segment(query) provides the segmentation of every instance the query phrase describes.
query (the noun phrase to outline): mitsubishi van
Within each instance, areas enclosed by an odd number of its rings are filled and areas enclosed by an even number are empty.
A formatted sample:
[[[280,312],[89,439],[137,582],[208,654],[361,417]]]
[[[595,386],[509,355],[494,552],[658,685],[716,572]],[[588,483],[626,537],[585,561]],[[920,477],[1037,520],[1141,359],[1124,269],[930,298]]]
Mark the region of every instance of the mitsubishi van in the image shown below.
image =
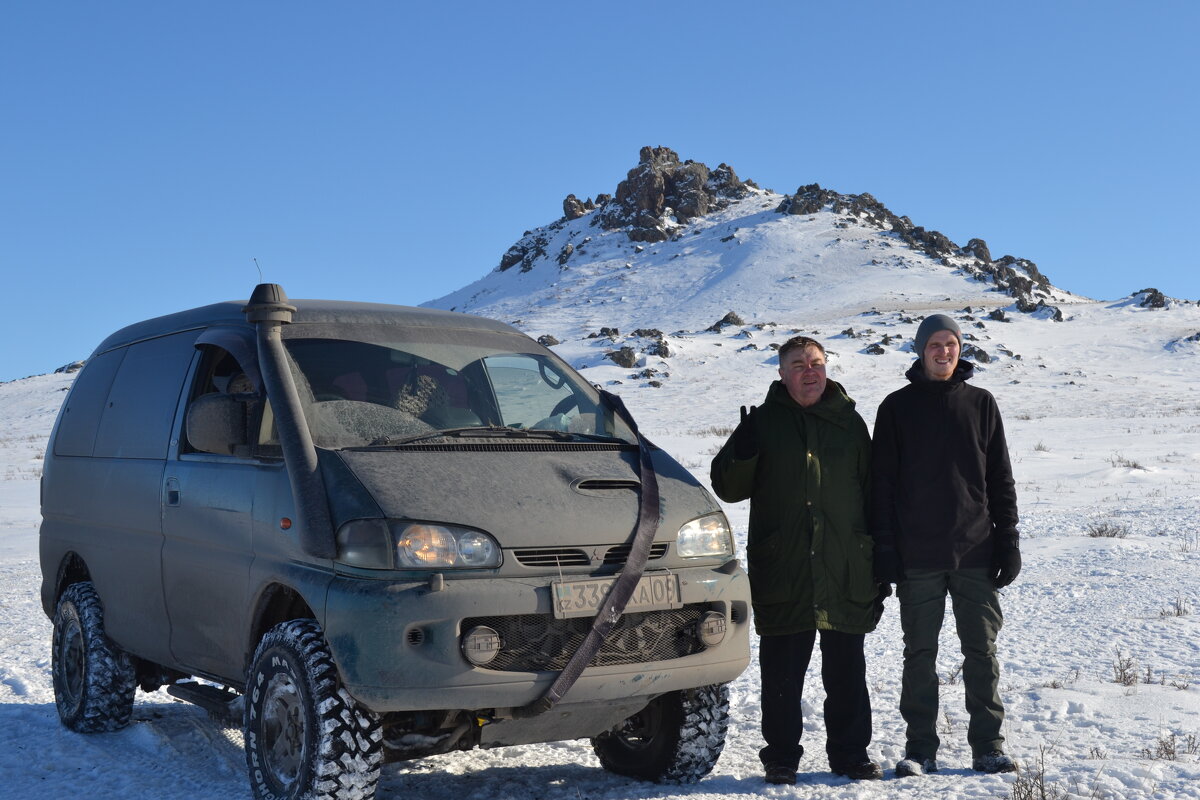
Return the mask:
[[[53,622],[52,675],[58,713],[67,729],[91,733],[117,730],[130,722],[136,691],[165,690],[243,728],[249,780],[257,798],[373,798],[382,763],[471,749],[587,738],[605,770],[651,781],[695,782],[712,769],[723,747],[728,715],[728,684],[748,665],[749,591],[727,520],[714,499],[687,470],[645,438],[619,398],[591,385],[554,353],[508,325],[466,314],[368,303],[289,300],[279,285],[261,284],[248,301],[219,303],[129,325],[99,343],[62,405],[45,457],[40,538],[43,608]]]

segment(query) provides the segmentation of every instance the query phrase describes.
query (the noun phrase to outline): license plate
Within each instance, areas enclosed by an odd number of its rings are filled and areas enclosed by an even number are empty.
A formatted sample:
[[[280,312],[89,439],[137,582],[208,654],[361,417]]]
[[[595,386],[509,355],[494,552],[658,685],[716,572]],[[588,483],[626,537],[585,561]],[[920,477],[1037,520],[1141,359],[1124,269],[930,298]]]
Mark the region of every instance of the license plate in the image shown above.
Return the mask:
[[[561,619],[596,615],[615,579],[606,578],[571,581],[555,581],[551,584],[555,618]],[[682,608],[678,577],[670,573],[643,574],[625,608],[625,613]]]

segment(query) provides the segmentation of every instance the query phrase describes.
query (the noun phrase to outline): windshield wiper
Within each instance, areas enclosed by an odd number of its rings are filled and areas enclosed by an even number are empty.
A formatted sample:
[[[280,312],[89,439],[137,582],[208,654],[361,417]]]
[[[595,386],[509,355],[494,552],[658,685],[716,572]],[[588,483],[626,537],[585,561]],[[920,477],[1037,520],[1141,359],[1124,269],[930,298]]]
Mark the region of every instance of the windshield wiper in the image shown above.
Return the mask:
[[[565,432],[539,429],[531,430],[506,426],[472,426],[440,430],[406,437],[380,437],[371,442],[368,446],[395,446],[441,438],[546,438],[561,441],[570,441],[573,435]]]
[[[633,444],[627,440],[613,435],[579,432],[570,432],[568,435],[574,438],[585,439],[589,441],[629,445],[633,446]]]

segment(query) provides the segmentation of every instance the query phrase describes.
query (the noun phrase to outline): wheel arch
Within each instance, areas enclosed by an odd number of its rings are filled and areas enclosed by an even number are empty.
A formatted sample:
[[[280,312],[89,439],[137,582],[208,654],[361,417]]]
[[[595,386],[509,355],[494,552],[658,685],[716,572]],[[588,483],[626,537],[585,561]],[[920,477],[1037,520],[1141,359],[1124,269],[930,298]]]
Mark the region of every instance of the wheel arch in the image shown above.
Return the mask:
[[[59,561],[54,587],[53,597],[49,598],[51,607],[47,612],[52,616],[63,593],[72,584],[85,581],[91,581],[90,572],[84,559],[76,551],[67,551]]]
[[[287,585],[275,582],[267,585],[259,595],[251,621],[243,654],[242,673],[248,671],[256,649],[263,636],[276,625],[294,619],[319,619],[299,591]]]

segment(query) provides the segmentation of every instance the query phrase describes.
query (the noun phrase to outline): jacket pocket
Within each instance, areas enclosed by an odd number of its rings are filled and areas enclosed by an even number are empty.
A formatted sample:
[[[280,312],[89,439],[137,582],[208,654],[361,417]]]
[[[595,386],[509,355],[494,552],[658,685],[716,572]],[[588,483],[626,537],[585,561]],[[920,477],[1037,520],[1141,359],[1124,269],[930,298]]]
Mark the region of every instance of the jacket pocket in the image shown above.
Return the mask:
[[[878,590],[873,573],[873,554],[874,540],[867,534],[853,533],[847,554],[847,584],[850,594],[850,600],[856,604],[865,604],[874,603]]]
[[[776,529],[751,538],[747,545],[747,564],[753,602],[757,604],[770,604],[786,601],[790,598],[792,577],[786,566],[785,549],[785,537]]]

